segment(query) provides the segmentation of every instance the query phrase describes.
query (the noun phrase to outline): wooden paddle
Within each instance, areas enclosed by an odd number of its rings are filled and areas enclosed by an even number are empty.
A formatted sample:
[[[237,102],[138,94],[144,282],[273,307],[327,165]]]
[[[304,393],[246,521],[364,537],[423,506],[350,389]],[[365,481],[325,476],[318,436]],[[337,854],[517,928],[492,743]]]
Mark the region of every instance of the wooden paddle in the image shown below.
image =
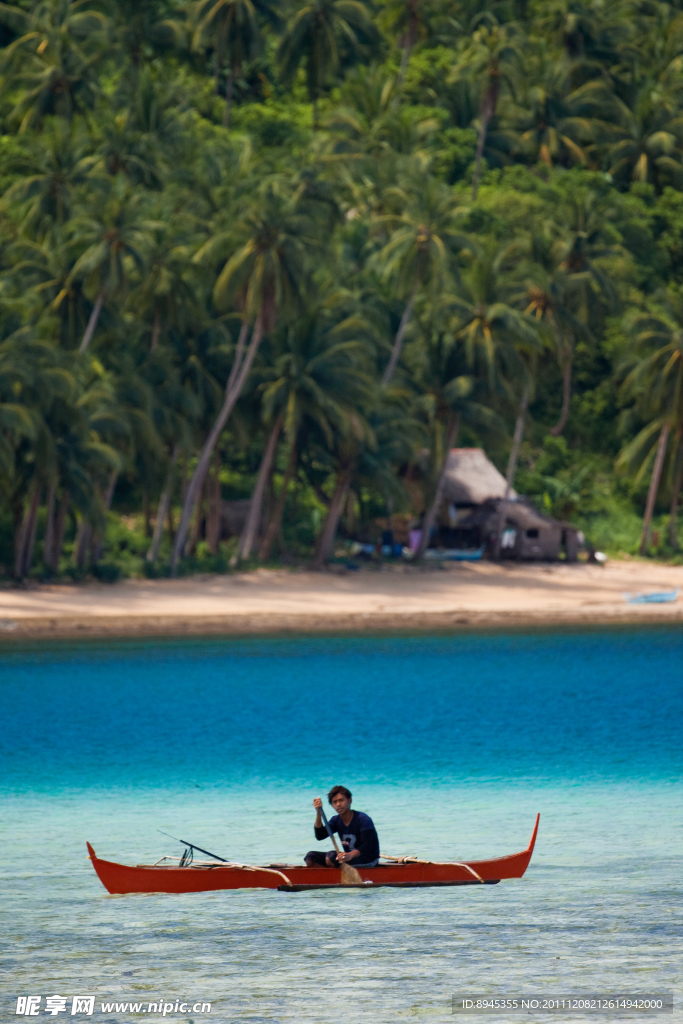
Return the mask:
[[[360,873],[350,865],[344,862],[340,862],[339,865],[341,872],[341,885],[363,885],[364,883]],[[333,844],[338,855],[342,852],[339,847],[329,824],[322,806],[320,809],[321,816],[329,837]]]

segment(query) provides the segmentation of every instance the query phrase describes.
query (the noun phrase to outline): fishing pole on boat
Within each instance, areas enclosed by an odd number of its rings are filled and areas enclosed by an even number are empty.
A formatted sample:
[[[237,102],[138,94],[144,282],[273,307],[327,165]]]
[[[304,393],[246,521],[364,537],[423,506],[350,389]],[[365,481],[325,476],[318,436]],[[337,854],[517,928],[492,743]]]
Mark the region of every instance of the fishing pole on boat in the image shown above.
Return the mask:
[[[161,830],[156,830],[161,834],[165,835],[174,840],[188,847],[191,851],[195,850],[221,862],[226,863],[230,863],[228,860],[199,847],[191,843],[173,836]]]

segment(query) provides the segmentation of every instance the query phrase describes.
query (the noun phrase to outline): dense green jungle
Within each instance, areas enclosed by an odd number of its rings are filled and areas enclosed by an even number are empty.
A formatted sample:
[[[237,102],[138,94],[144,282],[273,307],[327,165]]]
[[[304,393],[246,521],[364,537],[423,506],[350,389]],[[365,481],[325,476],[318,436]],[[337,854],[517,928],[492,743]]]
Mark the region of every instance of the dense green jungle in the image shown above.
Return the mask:
[[[322,564],[345,555],[350,540],[373,544],[387,524],[433,523],[449,448],[478,446],[539,510],[580,527],[593,549],[677,560],[677,518],[683,468],[683,4],[641,0],[195,0],[22,0],[0,6],[0,477],[0,573],[7,580],[165,575],[261,564]],[[242,499],[241,527],[226,537],[223,509]]]

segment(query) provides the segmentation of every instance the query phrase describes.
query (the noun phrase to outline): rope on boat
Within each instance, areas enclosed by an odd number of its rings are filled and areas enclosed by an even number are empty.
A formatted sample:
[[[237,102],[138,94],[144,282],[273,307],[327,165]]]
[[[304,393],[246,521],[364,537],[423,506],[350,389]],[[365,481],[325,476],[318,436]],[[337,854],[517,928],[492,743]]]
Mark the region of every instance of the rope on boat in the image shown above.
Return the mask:
[[[191,869],[220,868],[225,868],[233,870],[242,870],[256,872],[262,872],[276,875],[284,881],[288,885],[292,885],[291,880],[282,872],[275,869],[234,862],[223,862],[219,863],[211,862],[199,862],[195,861],[191,866],[182,864],[182,858],[164,856],[152,866],[157,867],[162,860],[180,860],[179,868],[186,866]]]
[[[291,886],[292,884],[291,880],[282,872],[275,869],[263,867],[244,864],[231,864],[228,865],[232,869],[240,869],[248,871],[269,873],[279,876],[287,885]]]
[[[463,868],[470,872],[479,883],[486,884],[481,877],[470,865],[463,862],[435,862],[418,858],[414,855],[396,856],[380,854],[381,859],[388,860],[400,864],[417,864],[441,866],[455,866]]]

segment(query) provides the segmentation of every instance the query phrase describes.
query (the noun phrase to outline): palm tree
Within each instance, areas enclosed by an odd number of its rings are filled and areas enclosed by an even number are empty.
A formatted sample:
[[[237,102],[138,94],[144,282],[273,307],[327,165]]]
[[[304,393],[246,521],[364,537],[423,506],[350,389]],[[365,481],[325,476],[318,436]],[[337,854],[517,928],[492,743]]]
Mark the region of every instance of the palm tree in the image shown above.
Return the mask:
[[[683,434],[683,301],[678,293],[668,292],[660,295],[649,311],[638,311],[629,315],[626,322],[634,341],[634,349],[641,357],[625,379],[623,387],[624,393],[635,398],[637,408],[649,422],[621,452],[620,461],[622,466],[642,462],[635,482],[642,478],[651,463],[652,471],[646,504],[640,550],[641,554],[647,553],[651,523],[672,430],[674,442],[671,461],[672,467],[676,465],[676,456]],[[681,484],[681,473],[675,471],[669,533],[675,536],[675,516]]]
[[[506,258],[515,262],[520,255],[523,260],[517,271],[524,284],[517,300],[525,311],[551,331],[562,379],[562,402],[558,423],[549,431],[556,437],[564,431],[570,411],[575,344],[577,339],[591,341],[602,330],[605,315],[618,309],[618,296],[610,274],[608,260],[625,256],[623,247],[615,241],[604,196],[597,190],[568,178],[560,194],[554,218],[534,224],[529,236],[516,240],[510,247]]]
[[[278,46],[278,60],[284,85],[291,85],[301,64],[305,66],[307,92],[313,107],[313,128],[318,128],[318,102],[325,89],[334,79],[344,65],[360,58],[371,56],[378,43],[378,33],[366,7],[360,0],[305,0],[288,25]]]
[[[87,181],[92,164],[88,149],[88,140],[84,133],[75,128],[73,123],[56,118],[41,134],[39,138],[33,137],[29,140],[29,152],[20,154],[11,167],[18,179],[6,190],[2,200],[3,210],[16,210],[21,207],[21,230],[31,238],[43,242],[55,226],[62,226],[73,215],[76,190]]]
[[[320,570],[333,554],[334,542],[347,493],[357,470],[358,460],[364,443],[371,439],[367,422],[361,414],[353,413],[348,417],[344,430],[335,435],[331,456],[333,487],[327,511],[318,540],[314,564],[315,570]]]
[[[333,553],[334,543],[342,513],[348,498],[353,499],[351,484],[359,491],[379,491],[387,502],[405,501],[405,494],[398,478],[398,468],[412,459],[421,432],[418,424],[395,394],[390,394],[383,390],[378,395],[372,377],[360,371],[347,390],[350,409],[341,428],[335,431],[332,445],[313,449],[321,464],[326,456],[331,469],[332,491],[316,548],[314,567],[320,570]]]
[[[117,454],[103,437],[118,416],[112,405],[112,395],[98,373],[89,380],[84,379],[81,365],[78,376],[68,371],[68,359],[54,347],[42,341],[35,331],[23,329],[0,344],[0,422],[4,428],[0,454],[0,475],[4,475],[4,490],[15,518],[15,576],[22,579],[30,569],[36,541],[37,515],[42,496],[47,489],[50,515],[54,517],[56,493],[62,488],[56,522],[50,518],[47,558],[50,569],[57,564],[63,538],[64,517],[69,504],[73,504],[89,521],[96,522],[101,518],[96,493],[98,476],[119,464]],[[15,401],[2,401],[11,396]]]
[[[392,0],[382,8],[383,20],[390,32],[397,37],[397,43],[401,51],[401,59],[396,86],[396,103],[398,101],[412,51],[418,40],[427,34],[428,26],[425,0]]]
[[[276,536],[279,532],[289,485],[296,466],[297,439],[301,431],[316,431],[329,447],[333,446],[335,434],[345,430],[348,419],[355,410],[354,401],[368,386],[367,367],[368,351],[366,341],[369,333],[367,324],[357,316],[345,316],[338,297],[334,294],[286,329],[280,340],[281,348],[271,367],[266,368],[262,385],[264,409],[271,420],[278,414],[282,419],[275,419],[275,430],[285,429],[289,454],[281,490],[260,550],[260,558],[265,559]],[[252,498],[250,531],[253,536],[260,517],[261,488],[258,503]],[[262,466],[269,469],[267,447]],[[247,557],[248,550],[240,556]]]
[[[188,232],[183,230],[184,225],[173,224],[160,224],[150,231],[140,283],[132,298],[132,305],[151,320],[150,350],[155,351],[162,336],[162,332],[180,324],[183,318],[191,314],[196,306],[196,289],[193,284],[190,273],[193,268],[188,240]]]
[[[474,32],[470,43],[451,75],[450,82],[473,77],[480,83],[481,95],[477,145],[475,155],[475,165],[472,187],[472,199],[476,201],[482,169],[482,161],[489,125],[495,116],[502,87],[514,94],[521,61],[522,41],[515,33],[514,26],[501,26],[495,22],[490,24],[482,24]]]
[[[120,174],[125,175],[133,186],[142,186],[159,191],[162,187],[162,172],[159,149],[148,143],[137,125],[133,111],[127,109],[123,112],[104,114],[98,119],[96,127],[98,146],[97,156],[91,157],[92,175],[115,177]]]
[[[576,63],[577,72],[598,62],[613,65],[619,62],[622,48],[628,44],[633,33],[633,7],[628,0],[615,0],[611,3],[598,6],[586,0],[548,0],[543,6],[536,23],[541,35],[552,39],[565,50],[567,57]]]
[[[386,215],[377,219],[377,224],[388,223],[394,228],[391,237],[376,258],[385,279],[395,279],[399,296],[406,302],[394,341],[390,357],[382,378],[382,384],[388,384],[396,369],[417,296],[421,287],[427,287],[438,293],[444,286],[452,269],[452,258],[455,248],[470,245],[469,240],[456,232],[455,223],[459,209],[457,198],[449,188],[428,176],[407,186],[409,190],[402,190],[405,207],[400,216]]]
[[[393,81],[387,77],[382,68],[359,65],[349,71],[339,92],[340,103],[334,110],[326,124],[326,128],[334,136],[333,152],[340,166],[358,168],[354,177],[360,183],[367,173],[377,179],[384,168],[375,162],[381,159],[385,162],[398,153],[410,155],[420,146],[424,137],[416,126],[394,108],[395,89]],[[354,195],[354,208],[357,208],[357,201]],[[394,177],[389,171],[388,180]]]
[[[99,93],[99,84],[95,69],[105,37],[108,21],[102,13],[92,9],[83,10],[77,0],[40,0],[29,13],[21,8],[6,6],[2,12],[3,20],[12,22],[23,33],[3,51],[0,70],[7,73],[14,89],[21,95],[10,116],[15,121],[20,121],[20,130],[41,125],[46,115],[55,114],[71,119],[76,112],[91,109]]]
[[[531,163],[541,160],[550,167],[557,164],[570,165],[585,165],[587,161],[586,147],[594,138],[596,106],[592,81],[575,89],[571,86],[572,65],[567,61],[557,61],[555,53],[549,53],[540,45],[533,76],[528,79],[509,120],[514,124],[518,137],[518,148]]]
[[[679,185],[683,180],[683,118],[679,113],[682,93],[678,83],[664,87],[656,79],[644,81],[629,104],[619,102],[620,116],[611,133],[614,140],[608,147],[608,171],[619,182],[637,181]]]
[[[113,24],[112,33],[118,53],[131,64],[136,73],[143,66],[145,62],[183,47],[186,42],[186,23],[179,17],[174,5],[165,0],[147,0],[143,3],[139,3],[135,0],[118,0],[110,6]]]
[[[519,346],[523,344],[534,348],[538,346],[538,329],[534,319],[514,307],[515,282],[507,265],[510,257],[509,248],[492,246],[476,254],[467,269],[462,273],[456,289],[447,299],[452,319],[455,340],[463,342],[469,366],[482,378],[488,376],[491,388],[508,378],[514,379],[520,367]]]
[[[42,439],[44,448],[45,433],[42,415],[43,409],[37,386],[41,381],[32,360],[27,358],[33,339],[25,330],[17,336],[11,336],[0,344],[0,470],[0,478],[5,499],[12,510],[14,523],[14,577],[20,580],[25,575],[27,563],[27,546],[32,545],[38,505],[42,488],[42,480],[36,465],[35,453]]]
[[[73,220],[72,229],[77,244],[84,250],[73,266],[70,279],[83,279],[87,285],[94,286],[95,300],[89,320],[79,348],[81,354],[87,350],[96,328],[105,298],[122,293],[129,277],[129,263],[141,270],[144,265],[145,253],[150,245],[151,233],[159,227],[158,223],[145,217],[145,196],[129,192],[121,179],[115,181],[110,198],[99,216],[80,217]],[[54,308],[58,308],[68,291],[64,288],[55,301]]]
[[[572,250],[572,239],[546,224],[545,229],[536,227],[529,238],[518,244],[513,243],[509,251],[510,256],[521,248],[529,258],[529,264],[521,269],[523,284],[519,299],[525,313],[548,327],[553,339],[557,358],[562,375],[562,402],[559,420],[549,431],[554,436],[559,436],[565,428],[570,408],[574,346],[576,338],[591,337],[589,328],[580,317],[582,292],[586,282],[581,270],[570,271],[568,258]]]
[[[194,46],[211,44],[215,51],[216,86],[223,59],[227,57],[229,68],[226,85],[223,125],[229,127],[234,82],[246,62],[255,58],[262,48],[263,40],[261,26],[264,21],[275,27],[281,22],[272,0],[198,0],[194,14],[197,24],[194,35]]]
[[[481,253],[463,275],[457,294],[450,301],[455,327],[454,340],[462,341],[469,364],[483,379],[488,378],[489,388],[502,394],[518,406],[515,429],[508,465],[506,492],[500,507],[495,557],[499,557],[502,534],[509,495],[513,485],[533,378],[531,362],[536,351],[540,348],[539,325],[529,314],[518,310],[510,303],[514,293],[514,283],[506,272],[509,250],[492,248]]]
[[[303,295],[306,250],[317,246],[314,229],[305,213],[297,205],[297,196],[284,189],[277,178],[265,182],[244,214],[239,230],[244,240],[226,263],[217,279],[214,290],[214,299],[219,308],[236,297],[243,309],[243,318],[231,371],[226,383],[223,404],[206,441],[187,491],[172,557],[172,569],[175,573],[184,548],[191,517],[205,479],[214,447],[245,385],[264,334],[275,326],[279,309],[296,308]],[[247,346],[248,333],[253,323],[251,338]]]
[[[488,413],[471,397],[475,384],[462,340],[455,339],[448,315],[448,301],[423,318],[421,337],[407,357],[411,359],[412,378],[417,385],[418,393],[415,399],[415,410],[425,422],[430,441],[430,460],[433,468],[434,484],[423,520],[420,541],[413,557],[415,561],[422,558],[431,538],[431,533],[441,506],[449,453],[455,444],[462,420],[473,421],[485,421]]]

